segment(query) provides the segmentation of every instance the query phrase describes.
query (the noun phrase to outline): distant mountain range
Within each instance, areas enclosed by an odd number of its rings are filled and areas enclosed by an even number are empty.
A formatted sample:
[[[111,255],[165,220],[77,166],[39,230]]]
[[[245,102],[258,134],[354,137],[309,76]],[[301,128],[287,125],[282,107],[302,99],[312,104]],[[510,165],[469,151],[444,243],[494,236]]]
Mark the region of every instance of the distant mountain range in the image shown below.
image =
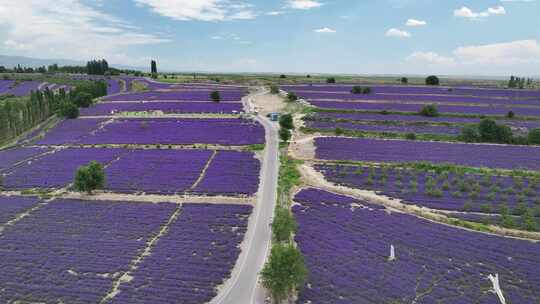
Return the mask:
[[[57,63],[59,66],[74,65],[79,66],[86,65],[86,61],[79,61],[63,59],[47,59],[35,58],[20,56],[14,56],[0,55],[0,66],[3,66],[7,68],[13,68],[19,64],[23,67],[30,67],[35,68],[43,66],[46,66]],[[137,67],[109,63],[110,66],[120,69],[125,69],[145,71],[149,70],[149,68]]]

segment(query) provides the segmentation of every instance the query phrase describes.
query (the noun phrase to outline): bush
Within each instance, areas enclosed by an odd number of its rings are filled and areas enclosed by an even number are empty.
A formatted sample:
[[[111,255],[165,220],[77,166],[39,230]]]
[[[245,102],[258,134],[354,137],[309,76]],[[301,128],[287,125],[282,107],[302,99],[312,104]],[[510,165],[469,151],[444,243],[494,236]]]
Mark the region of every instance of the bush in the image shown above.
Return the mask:
[[[401,81],[401,84],[408,84],[408,78],[406,77],[402,77],[400,81]]]
[[[270,93],[276,95],[277,93],[278,95],[280,91],[278,86],[276,85],[271,85],[270,88]]]
[[[370,87],[367,87],[362,90],[362,94],[371,94],[372,90]]]
[[[512,119],[515,117],[515,113],[513,111],[509,111],[506,115],[507,118]]]
[[[272,230],[275,240],[279,242],[288,241],[293,233],[297,230],[297,225],[295,220],[291,213],[288,209],[282,207],[278,207],[275,212],[275,215],[272,224]]]
[[[460,140],[471,143],[473,142],[477,142],[478,141],[480,136],[479,135],[477,127],[473,126],[467,126],[463,128],[462,127],[460,138]]]
[[[336,79],[333,77],[329,77],[328,79],[327,77],[326,83],[330,84],[334,84],[336,83]]]
[[[287,76],[283,74],[282,73],[279,77],[280,79],[284,79],[288,77]]]
[[[407,133],[405,137],[407,138],[405,139],[412,140],[416,140],[416,138],[417,138],[415,133]]]
[[[334,132],[336,136],[340,136],[344,134],[345,132],[342,128],[338,127],[337,126],[334,130]]]
[[[65,102],[60,108],[60,115],[63,117],[70,119],[74,119],[78,117],[79,115],[79,111],[78,107],[74,104],[70,102]]]
[[[481,140],[486,142],[507,143],[512,143],[512,133],[511,129],[507,126],[503,125],[497,125],[495,121],[490,119],[483,119],[480,123],[478,129]]]
[[[437,76],[431,75],[432,76],[428,76],[425,81],[426,85],[431,85],[436,86],[440,84],[439,78]]]
[[[105,184],[105,176],[103,166],[99,163],[95,161],[91,161],[89,165],[79,167],[77,171],[75,176],[74,187],[77,191],[83,192],[84,191],[91,195],[93,190],[100,189],[104,188]]]
[[[86,92],[78,92],[73,99],[73,103],[79,107],[83,107],[85,108],[89,107],[92,103],[92,95]]]
[[[423,116],[430,117],[434,117],[438,116],[438,110],[436,105],[434,104],[424,106],[420,111],[419,114]]]
[[[294,129],[294,125],[293,118],[291,114],[283,114],[279,119],[279,123],[281,128],[290,129],[288,130]]]
[[[291,137],[291,133],[290,130],[283,128],[282,127],[279,131],[279,135],[280,139],[284,142],[288,142],[289,141]]]
[[[298,96],[295,93],[291,92],[287,94],[287,101],[292,102],[296,101],[298,100]]]
[[[213,91],[210,93],[210,97],[212,101],[216,102],[220,102],[221,98],[219,91]]]
[[[296,290],[302,287],[307,276],[307,269],[304,262],[304,257],[297,247],[291,244],[281,245],[283,244],[275,244],[272,248],[269,258],[261,273],[262,281],[263,286],[267,288],[271,293],[275,303],[280,303],[289,296]]]
[[[528,141],[530,144],[539,145],[540,145],[540,128],[538,128],[530,131],[528,135]]]
[[[354,94],[362,94],[363,90],[364,89],[360,86],[353,86],[352,90],[351,88],[351,93]]]

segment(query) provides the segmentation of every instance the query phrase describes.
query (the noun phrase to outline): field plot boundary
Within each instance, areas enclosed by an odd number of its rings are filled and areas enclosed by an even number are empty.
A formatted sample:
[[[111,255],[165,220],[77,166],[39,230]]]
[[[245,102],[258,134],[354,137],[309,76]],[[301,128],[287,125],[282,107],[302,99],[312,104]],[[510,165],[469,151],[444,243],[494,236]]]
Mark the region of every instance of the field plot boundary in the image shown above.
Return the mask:
[[[170,225],[171,225],[177,220],[181,213],[182,205],[178,205],[168,219],[166,223],[163,224],[158,232],[146,242],[146,246],[142,252],[133,258],[129,264],[129,268],[113,282],[111,289],[102,299],[99,303],[102,304],[106,303],[114,298],[120,291],[119,289],[121,284],[130,281],[134,278],[130,275],[139,268],[139,266],[147,256],[151,255],[151,251],[156,245],[159,241],[161,237],[168,233]]]
[[[408,214],[420,218],[436,223],[469,231],[504,237],[508,237],[536,242],[540,242],[540,232],[531,232],[504,228],[497,226],[489,225],[490,232],[484,231],[480,231],[460,226],[452,225],[447,217],[437,210],[432,209],[416,205],[405,204],[399,199],[378,194],[374,191],[352,188],[335,184],[329,181],[309,164],[303,164],[298,167],[303,179],[305,185],[292,192],[291,199],[304,188],[312,187],[338,194],[343,195],[387,207],[391,211]]]

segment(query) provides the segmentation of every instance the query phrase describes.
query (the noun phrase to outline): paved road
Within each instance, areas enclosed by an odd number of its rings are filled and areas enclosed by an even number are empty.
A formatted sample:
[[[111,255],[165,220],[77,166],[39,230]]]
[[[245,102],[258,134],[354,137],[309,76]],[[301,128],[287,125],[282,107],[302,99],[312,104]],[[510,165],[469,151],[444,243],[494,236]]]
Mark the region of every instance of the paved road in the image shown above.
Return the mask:
[[[275,206],[277,194],[277,182],[279,166],[278,153],[278,148],[279,142],[278,137],[277,126],[265,117],[258,116],[257,119],[264,127],[266,131],[266,148],[264,154],[264,160],[262,164],[262,169],[260,190],[258,202],[254,209],[254,216],[251,218],[246,235],[247,243],[238,260],[238,266],[217,297],[210,302],[212,304],[241,304],[264,303],[264,290],[257,284],[258,280],[259,274],[263,267],[271,244],[271,223]],[[267,91],[262,91],[253,95],[253,97],[267,93]]]

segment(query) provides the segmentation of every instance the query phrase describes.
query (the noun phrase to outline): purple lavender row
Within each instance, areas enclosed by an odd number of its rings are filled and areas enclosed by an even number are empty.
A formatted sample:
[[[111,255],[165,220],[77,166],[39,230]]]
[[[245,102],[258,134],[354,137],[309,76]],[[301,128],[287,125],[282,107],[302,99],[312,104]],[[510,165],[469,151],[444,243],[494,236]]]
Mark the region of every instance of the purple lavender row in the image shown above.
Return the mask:
[[[402,125],[380,124],[363,124],[344,122],[307,121],[306,123],[306,127],[332,131],[338,128],[350,130],[370,132],[390,132],[405,133],[428,134],[453,135],[453,136],[461,134],[461,127],[459,127],[424,125]]]
[[[11,149],[5,150],[0,150],[0,171],[4,171],[10,168],[16,164],[22,162],[40,154],[50,151],[50,149],[46,148],[15,148]]]
[[[83,144],[209,144],[232,145],[242,145],[259,144],[264,143],[264,130],[260,124],[242,119],[165,119],[126,119],[116,120],[94,134],[79,141]]]
[[[12,80],[0,80],[0,95],[2,95],[6,93],[10,88],[13,85],[14,81]]]
[[[102,123],[106,122],[106,119],[92,119],[70,119],[62,121],[54,128],[47,132],[44,138],[36,143],[40,145],[51,145],[74,144],[81,142],[85,138],[91,136],[92,132],[96,131]]]
[[[195,304],[206,303],[216,296],[216,288],[229,278],[240,252],[239,246],[243,239],[247,228],[248,217],[251,212],[252,206],[243,205],[184,204],[179,219],[170,225],[167,233],[160,239],[152,250],[152,254],[144,259],[142,263],[133,274],[133,280],[121,285],[119,294],[109,302],[119,304],[174,303]]]
[[[109,115],[122,112],[161,111],[165,113],[217,113],[233,113],[233,111],[239,112],[242,111],[242,104],[238,103],[225,103],[203,102],[128,102],[130,103],[124,102],[120,103],[99,103],[87,108],[81,109],[81,116],[90,116]]]
[[[330,101],[334,100],[353,101],[377,101],[406,102],[416,102],[433,103],[437,104],[442,103],[463,103],[474,104],[497,105],[501,106],[506,105],[519,105],[540,106],[540,100],[518,100],[504,99],[485,97],[469,97],[441,95],[404,95],[382,94],[363,94],[341,93],[316,93],[298,92],[297,95],[302,98],[310,100],[326,100]]]
[[[127,151],[123,149],[107,149],[97,148],[88,149],[70,148],[57,151],[54,153],[45,155],[8,171],[4,179],[4,186],[9,189],[49,188],[59,188],[64,187],[73,181],[76,170],[79,166],[88,164],[90,161],[94,160],[103,164],[106,164]]]
[[[148,240],[159,231],[161,225],[165,224],[175,208],[174,204],[118,203],[114,202],[89,202],[73,200],[55,200],[24,218],[13,226],[7,228],[0,236],[0,280],[2,287],[0,302],[5,303],[72,303],[77,304],[98,303],[110,289],[117,275],[128,270],[130,261],[144,249]]]
[[[200,183],[192,192],[201,194],[224,195],[239,194],[252,195],[258,191],[259,183],[260,162],[255,158],[253,153],[249,152],[219,151],[212,161],[204,177]]]
[[[406,162],[417,162],[424,161],[436,163],[451,163],[465,166],[512,169],[540,170],[540,147],[532,147],[480,144],[469,144],[434,142],[397,140],[362,139],[328,137],[322,137],[315,140],[317,158],[327,160],[346,160],[376,162],[389,162],[393,163]]]
[[[313,101],[310,101],[311,104],[320,108],[350,110],[379,111],[412,112],[419,112],[424,105],[422,104],[387,103],[350,102]],[[437,105],[439,113],[469,114],[480,115],[506,115],[509,111],[513,111],[516,115],[525,116],[540,116],[540,108],[508,107],[482,106],[457,106]]]
[[[210,91],[151,91],[147,92],[131,93],[105,97],[104,101],[141,101],[164,100],[175,100],[198,101],[211,101],[210,95]],[[240,101],[243,95],[240,91],[234,91],[232,92],[226,91],[221,92],[221,101]]]
[[[9,95],[20,96],[24,96],[29,95],[31,91],[37,91],[42,82],[36,81],[22,81],[21,83],[16,86],[5,91],[4,94]]]
[[[156,194],[170,194],[181,193],[188,189],[193,185],[200,175],[212,153],[211,151],[203,150],[135,150],[123,156],[106,169],[106,189],[117,192],[130,193],[142,192]]]
[[[120,83],[119,83],[118,79],[108,79],[106,80],[107,86],[107,93],[108,95],[117,94],[121,92]]]
[[[39,203],[39,198],[33,197],[0,196],[0,225],[3,225],[12,220],[16,218],[16,216],[35,206]]]
[[[337,184],[353,188],[371,190],[393,198],[398,198],[409,204],[424,206],[433,209],[457,211],[468,211],[488,213],[499,213],[503,205],[513,210],[519,206],[533,208],[540,203],[540,181],[498,176],[487,176],[471,174],[460,176],[454,173],[438,174],[423,172],[419,172],[403,169],[387,169],[384,173],[382,168],[370,168],[362,166],[352,166],[323,164],[314,166],[320,172],[330,181]],[[429,183],[433,183],[433,190],[429,190]],[[441,192],[435,194],[435,189]]]
[[[298,303],[413,303],[465,304],[472,303],[499,304],[496,294],[486,291],[492,287],[486,276],[499,274],[500,284],[507,301],[511,303],[533,304],[540,302],[540,271],[536,265],[540,264],[539,246],[535,243],[462,230],[428,221],[404,214],[355,207],[346,199],[325,200],[322,191],[312,191],[306,194],[302,192],[298,195],[310,196],[299,205],[294,206],[293,210],[299,226],[295,239],[304,255],[309,274],[308,280],[299,295]],[[395,260],[389,261],[391,244],[395,247]]]
[[[393,121],[417,123],[448,123],[471,124],[479,123],[481,119],[477,118],[451,117],[437,116],[439,117],[429,117],[417,115],[407,115],[391,114],[385,115],[377,113],[345,113],[323,112],[317,112],[311,117],[315,120],[330,121],[339,119],[357,121]],[[506,125],[517,128],[522,128],[531,129],[540,128],[540,120],[534,121],[510,120],[497,120],[497,123]]]
[[[533,98],[539,101],[540,97],[540,90],[520,90],[485,88],[471,87],[439,87],[417,86],[395,86],[387,85],[385,86],[364,84],[359,86],[371,88],[373,94],[401,94],[424,95],[444,95],[465,96],[488,97],[494,97],[514,99]],[[284,91],[300,91],[321,92],[350,93],[354,85],[314,85],[310,86],[302,85],[294,85],[290,86],[280,86]]]

